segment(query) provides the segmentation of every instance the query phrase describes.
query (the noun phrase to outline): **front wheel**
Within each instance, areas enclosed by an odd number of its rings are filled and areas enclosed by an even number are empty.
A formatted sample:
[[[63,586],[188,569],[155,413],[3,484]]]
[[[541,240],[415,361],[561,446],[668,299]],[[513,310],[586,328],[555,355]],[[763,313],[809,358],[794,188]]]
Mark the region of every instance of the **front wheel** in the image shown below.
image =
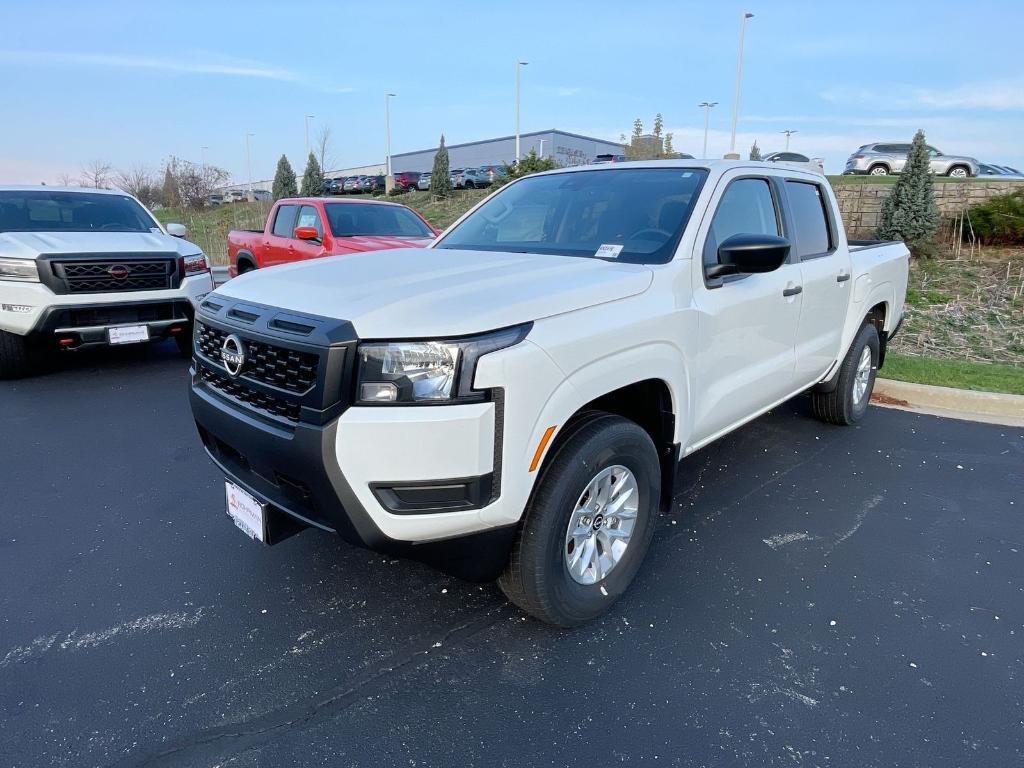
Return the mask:
[[[889,174],[889,170],[886,166],[882,165],[875,165],[869,170],[869,174],[875,176],[884,176]]]
[[[547,461],[499,585],[510,601],[540,620],[562,627],[573,627],[589,621],[607,610],[627,589],[640,568],[654,532],[660,489],[660,465],[657,451],[648,433],[631,420],[597,411],[578,420]]]
[[[851,425],[860,421],[866,412],[875,383],[880,347],[879,334],[875,324],[866,323],[860,329],[840,367],[835,388],[832,392],[811,392],[812,408],[816,417],[825,422],[838,425]]]
[[[33,360],[32,351],[26,338],[6,331],[0,331],[0,379],[11,379],[24,377],[33,372]]]

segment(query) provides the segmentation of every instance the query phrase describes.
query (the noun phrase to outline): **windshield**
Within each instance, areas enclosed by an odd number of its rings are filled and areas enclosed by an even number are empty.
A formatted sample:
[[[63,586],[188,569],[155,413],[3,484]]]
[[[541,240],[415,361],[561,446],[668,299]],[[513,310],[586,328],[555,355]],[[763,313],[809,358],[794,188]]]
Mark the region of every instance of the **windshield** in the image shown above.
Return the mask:
[[[412,237],[434,237],[433,231],[415,214],[405,208],[390,205],[342,203],[326,203],[325,208],[331,232],[337,237],[344,237],[360,235],[378,235]]]
[[[141,205],[128,196],[97,193],[33,190],[29,191],[0,191],[0,232],[90,232],[95,231],[118,232],[149,232],[158,230],[158,226]]]
[[[528,177],[507,187],[491,198],[454,229],[438,244],[439,248],[532,253],[605,258],[636,263],[665,263],[671,259],[707,174],[706,170],[698,168],[616,168]]]

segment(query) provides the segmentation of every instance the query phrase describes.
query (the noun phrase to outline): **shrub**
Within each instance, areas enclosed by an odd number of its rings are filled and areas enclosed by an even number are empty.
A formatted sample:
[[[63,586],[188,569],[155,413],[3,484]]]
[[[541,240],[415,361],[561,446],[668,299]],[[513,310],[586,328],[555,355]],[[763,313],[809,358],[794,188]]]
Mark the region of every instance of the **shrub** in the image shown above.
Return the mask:
[[[388,196],[392,197],[401,195],[405,194],[409,191],[407,188],[395,186],[388,192]]]
[[[1024,189],[1003,195],[997,196],[971,208],[969,212],[970,224],[975,236],[984,244],[1020,245],[1024,244]],[[964,225],[964,236],[969,238],[969,228]]]

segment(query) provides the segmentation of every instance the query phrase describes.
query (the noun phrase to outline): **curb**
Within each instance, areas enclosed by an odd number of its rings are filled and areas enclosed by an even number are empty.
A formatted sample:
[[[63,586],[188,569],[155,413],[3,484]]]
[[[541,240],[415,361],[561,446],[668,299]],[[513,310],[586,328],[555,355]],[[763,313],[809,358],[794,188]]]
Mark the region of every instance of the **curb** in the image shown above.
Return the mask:
[[[966,390],[877,378],[872,397],[873,404],[885,407],[894,407],[932,415],[1012,426],[1024,427],[1024,396],[1008,394]]]

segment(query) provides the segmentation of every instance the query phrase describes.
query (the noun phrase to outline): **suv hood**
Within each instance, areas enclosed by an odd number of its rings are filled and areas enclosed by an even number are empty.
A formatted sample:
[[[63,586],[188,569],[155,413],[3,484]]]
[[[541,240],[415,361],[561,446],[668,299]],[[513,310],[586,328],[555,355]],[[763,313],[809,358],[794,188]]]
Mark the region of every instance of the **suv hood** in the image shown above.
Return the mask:
[[[440,338],[493,330],[624,298],[643,292],[651,283],[654,273],[646,266],[575,257],[461,250],[405,248],[319,259],[253,271],[232,280],[216,290],[219,295],[292,311],[351,321],[360,338]]]
[[[173,252],[183,256],[200,252],[199,247],[190,242],[161,233],[107,232],[0,232],[0,256],[19,258],[35,258],[41,255],[78,254],[85,253],[111,254],[120,253],[164,253]]]

